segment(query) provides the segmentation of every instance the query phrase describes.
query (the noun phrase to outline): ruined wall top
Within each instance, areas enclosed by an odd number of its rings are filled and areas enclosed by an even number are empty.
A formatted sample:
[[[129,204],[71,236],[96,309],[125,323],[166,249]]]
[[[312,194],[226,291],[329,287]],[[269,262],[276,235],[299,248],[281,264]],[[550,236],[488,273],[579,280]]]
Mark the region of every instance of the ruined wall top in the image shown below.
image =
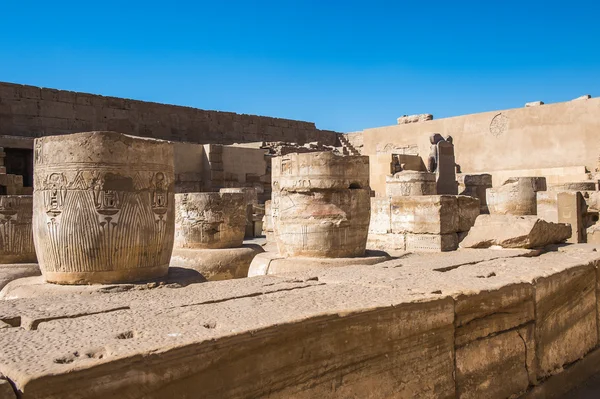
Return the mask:
[[[2,103],[0,110],[0,135],[28,137],[32,138],[49,135],[56,135],[97,130],[112,130],[132,135],[176,141],[184,141],[207,144],[228,144],[258,141],[283,141],[300,143],[317,142],[332,146],[336,144],[336,132],[316,129],[315,123],[261,116],[240,114],[230,112],[210,111],[187,107],[132,100],[0,82],[0,99]]]

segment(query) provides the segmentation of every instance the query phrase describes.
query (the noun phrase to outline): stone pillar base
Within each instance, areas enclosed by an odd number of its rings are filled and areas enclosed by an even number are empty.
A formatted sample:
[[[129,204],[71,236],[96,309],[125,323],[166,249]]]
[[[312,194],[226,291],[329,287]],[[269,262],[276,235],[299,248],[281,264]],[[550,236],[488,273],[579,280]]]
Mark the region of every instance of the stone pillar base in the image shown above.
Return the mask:
[[[157,267],[153,267],[129,269],[124,269],[113,271],[81,272],[56,272],[44,271],[42,273],[47,282],[64,285],[78,285],[101,284],[109,284],[130,283],[157,279],[167,275],[169,265],[162,265]]]
[[[265,275],[277,275],[287,273],[300,272],[310,270],[356,265],[371,265],[383,262],[392,259],[389,255],[381,251],[371,251],[367,250],[364,257],[342,258],[327,258],[305,257],[291,257],[287,258],[277,253],[269,252],[265,252],[258,255],[253,259],[247,274],[250,277]]]
[[[173,250],[170,266],[191,269],[195,270],[202,274],[206,279],[210,281],[240,278],[246,277],[251,263],[256,256],[264,251],[262,247],[258,245],[251,244],[236,248],[214,249],[185,249],[177,248]]]

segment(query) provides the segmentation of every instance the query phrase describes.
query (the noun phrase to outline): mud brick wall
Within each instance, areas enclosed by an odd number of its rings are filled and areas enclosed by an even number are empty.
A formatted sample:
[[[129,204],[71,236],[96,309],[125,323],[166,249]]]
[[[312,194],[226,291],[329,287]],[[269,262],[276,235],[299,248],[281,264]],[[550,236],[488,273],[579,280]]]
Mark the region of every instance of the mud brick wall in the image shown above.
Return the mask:
[[[294,142],[302,144],[317,141],[329,145],[336,145],[336,132],[316,129],[315,123],[260,116],[213,111],[88,94],[0,82],[0,135],[28,137],[36,137],[97,130],[111,130],[134,135],[176,141],[183,141],[207,144],[228,144],[261,141],[277,141]]]

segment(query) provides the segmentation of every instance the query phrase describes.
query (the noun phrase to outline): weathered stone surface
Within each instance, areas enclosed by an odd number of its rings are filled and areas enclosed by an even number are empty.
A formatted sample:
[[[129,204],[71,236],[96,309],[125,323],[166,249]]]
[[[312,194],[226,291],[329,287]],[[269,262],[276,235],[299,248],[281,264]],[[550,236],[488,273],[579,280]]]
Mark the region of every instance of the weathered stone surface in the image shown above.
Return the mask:
[[[480,398],[499,399],[509,398],[526,391],[530,383],[528,370],[531,360],[527,356],[535,350],[533,335],[533,323],[514,331],[509,331],[479,340],[470,342],[466,345],[456,349],[456,369],[457,397],[478,399]]]
[[[584,223],[584,219],[587,208],[584,198],[580,192],[560,192],[557,196],[558,220],[559,223],[565,223],[571,226],[572,233],[571,237],[566,241],[570,243],[582,243],[586,242],[586,227]]]
[[[579,182],[571,182],[550,184],[547,186],[547,190],[550,191],[596,191],[597,182],[593,181],[581,181]]]
[[[254,210],[255,207],[258,203],[258,196],[256,188],[252,187],[237,187],[233,188],[221,188],[219,191],[222,193],[226,193],[228,194],[232,193],[243,194],[245,198],[246,204],[246,221],[244,237],[247,238],[251,238],[255,237],[254,230],[254,218],[253,220]]]
[[[187,193],[175,195],[175,235],[174,244],[175,248],[200,249],[234,248],[242,246],[247,220],[247,206],[245,196],[241,193]]]
[[[426,303],[407,303],[383,289],[334,285],[330,286],[314,281],[296,281],[264,277],[194,285],[176,290],[166,289],[149,291],[151,298],[132,291],[111,295],[112,301],[130,303],[131,309],[43,321],[35,332],[17,329],[0,334],[0,343],[5,350],[0,355],[0,363],[25,397],[59,397],[69,399],[83,397],[178,397],[193,396],[200,392],[207,397],[233,398],[246,397],[308,398],[313,397],[431,397],[450,398],[454,396],[453,365],[453,305],[450,299],[434,299]],[[154,316],[157,302],[161,304],[160,315]],[[259,353],[262,361],[249,363]],[[100,383],[110,378],[111,384]]]
[[[397,120],[397,124],[404,124],[422,122],[434,119],[432,114],[416,114],[414,115],[404,115],[398,118]]]
[[[319,152],[315,153],[294,153],[272,159],[272,173],[273,191],[281,190],[286,191],[299,192],[320,189],[337,190],[342,189],[369,189],[369,158],[365,156],[342,156],[336,155],[331,152]]]
[[[238,248],[204,249],[174,248],[170,264],[171,267],[180,267],[198,271],[205,279],[210,281],[223,280],[247,277],[249,268],[252,261],[257,254],[264,252],[261,246],[257,245],[246,245]]]
[[[514,215],[537,215],[536,194],[537,191],[546,191],[546,185],[545,178],[541,177],[519,177],[509,179],[501,186],[487,189],[487,201],[489,210],[491,214]]]
[[[413,233],[442,234],[454,233],[458,231],[459,221],[457,196],[435,195],[435,196],[395,197],[391,198],[391,228],[393,233],[400,233],[404,232]]]
[[[263,231],[266,238],[268,242],[269,242],[274,240],[273,233],[273,225],[272,210],[271,206],[272,200],[265,201],[265,214],[263,218]]]
[[[436,181],[435,174],[433,173],[417,171],[404,171],[395,174],[392,176],[386,176],[386,195],[390,197],[397,196],[436,195]]]
[[[437,145],[437,156],[436,183],[436,194],[457,195],[458,193],[458,184],[456,180],[456,162],[454,154],[454,146],[448,138],[444,141],[440,141]]]
[[[367,249],[377,250],[392,251],[406,251],[406,233],[401,233],[397,234],[389,233],[382,234],[370,232],[368,236],[367,245]]]
[[[542,101],[534,101],[532,102],[527,102],[525,105],[525,107],[533,107],[537,106],[544,105],[544,102]]]
[[[370,191],[362,189],[346,189],[331,191],[312,191],[307,193],[281,192],[279,198],[277,225],[275,232],[280,254],[287,256],[346,257],[362,256],[365,252],[370,216]]]
[[[366,251],[365,255],[361,257],[349,258],[327,258],[299,257],[285,258],[278,254],[266,253],[262,253],[255,256],[247,273],[248,277],[254,277],[264,275],[279,275],[287,273],[292,273],[340,267],[344,267],[352,265],[359,265],[366,266],[384,262],[391,258],[385,253],[380,251]]]
[[[166,275],[173,245],[174,227],[174,197],[173,148],[172,144],[155,140],[137,138],[113,132],[90,132],[36,139],[34,152],[35,174],[33,202],[33,226],[35,246],[41,270],[47,281],[65,284],[125,282],[153,278]]]
[[[537,372],[539,379],[561,370],[563,366],[579,359],[598,344],[596,284],[596,269],[592,266],[582,266],[546,277],[542,277],[536,280],[535,300],[536,304],[536,318],[535,337],[538,366]]]
[[[35,276],[39,276],[41,273],[38,264],[34,263],[24,263],[22,264],[0,264],[0,290],[10,282],[14,280],[26,277]]]
[[[488,188],[492,188],[492,176],[489,174],[457,174],[458,190],[458,194],[474,197],[480,199],[480,213],[485,214],[489,213],[487,202],[487,196],[486,191]]]
[[[438,234],[420,234],[404,233],[405,249],[406,251],[425,252],[435,252],[452,251],[458,249],[458,238],[456,233]]]
[[[33,263],[37,262],[33,240],[32,225],[33,196],[7,195],[0,195],[0,264],[25,263]]]
[[[0,399],[17,399],[16,393],[15,393],[10,384],[4,377],[0,372]]]
[[[457,196],[458,210],[458,232],[464,232],[468,231],[474,225],[476,220],[480,213],[480,199],[469,196],[459,195],[461,196]]]
[[[535,216],[491,215],[480,215],[476,220],[475,224],[470,230],[468,234],[460,244],[461,248],[487,248],[491,246],[498,245],[507,248],[534,248],[564,242],[571,236],[571,225],[547,222]]]
[[[389,197],[373,197],[370,199],[371,207],[371,212],[369,230],[369,234],[385,234],[391,232],[391,201]]]

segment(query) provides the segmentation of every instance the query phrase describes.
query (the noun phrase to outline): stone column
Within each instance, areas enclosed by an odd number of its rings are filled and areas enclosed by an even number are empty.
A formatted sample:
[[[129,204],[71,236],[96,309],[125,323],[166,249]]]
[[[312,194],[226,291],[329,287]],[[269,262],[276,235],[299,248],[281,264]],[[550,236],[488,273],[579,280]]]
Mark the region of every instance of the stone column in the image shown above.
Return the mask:
[[[254,212],[254,206],[258,204],[258,194],[256,188],[252,187],[237,187],[235,188],[221,188],[220,191],[222,193],[240,193],[244,195],[246,203],[246,217],[245,238],[254,238],[254,222],[253,218]]]
[[[492,184],[492,176],[489,174],[461,174],[457,176],[459,194],[473,197],[480,199],[480,214],[489,214],[487,202],[486,190],[493,187]]]
[[[176,210],[175,235],[175,248],[215,249],[220,248],[231,248],[240,247],[243,243],[246,224],[246,199],[243,193],[212,193],[188,193],[175,195]]]
[[[277,224],[274,231],[278,245],[279,252],[282,256],[333,257],[347,257],[364,256],[370,217],[370,198],[368,157],[360,156],[339,156],[329,152],[318,153],[290,154],[273,159],[273,175],[274,189],[279,192],[274,196],[277,201],[277,214],[273,221]]]
[[[89,132],[67,135],[43,137],[34,141],[34,167],[33,222],[34,240],[40,267],[47,282],[64,284],[123,283],[163,277],[167,275],[174,237],[174,186],[173,145],[167,142],[134,137],[114,132]]]
[[[33,200],[32,196],[4,195],[0,197],[0,264],[23,263],[33,263],[37,262],[33,241],[32,226],[32,218]]]
[[[536,195],[537,191],[546,191],[546,179],[543,177],[518,177],[508,179],[503,185],[495,188],[490,188],[486,189],[488,207],[491,214],[532,215],[537,215],[537,200]]]
[[[432,195],[436,195],[436,177],[435,173],[412,171],[404,171],[396,173],[392,176],[386,176],[386,194],[388,197],[401,196],[409,196]]]

